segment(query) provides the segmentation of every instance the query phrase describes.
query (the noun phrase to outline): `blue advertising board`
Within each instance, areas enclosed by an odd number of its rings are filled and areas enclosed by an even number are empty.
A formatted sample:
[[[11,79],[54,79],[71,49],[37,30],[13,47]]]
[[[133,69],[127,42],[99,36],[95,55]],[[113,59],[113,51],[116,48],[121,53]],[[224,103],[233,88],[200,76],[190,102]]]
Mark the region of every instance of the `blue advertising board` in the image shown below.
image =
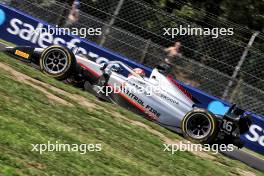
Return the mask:
[[[38,19],[32,17],[24,13],[17,10],[4,5],[0,3],[0,38],[4,40],[8,41],[17,45],[22,45],[38,47],[44,48],[54,44],[67,46],[67,47],[75,52],[80,52],[84,54],[88,54],[90,57],[94,57],[97,61],[101,61],[118,60],[123,62],[133,67],[138,67],[142,68],[149,74],[152,69],[150,68],[135,62],[118,54],[97,45],[89,41],[80,38],[76,36],[68,35],[61,35],[46,33],[37,33],[37,29],[43,28],[47,28],[49,25],[45,22]],[[249,132],[240,138],[245,142],[245,146],[250,149],[264,155],[264,117],[253,115],[253,123],[251,127]],[[181,85],[187,90],[197,99],[201,102],[200,106],[207,109],[216,114],[223,114],[230,108],[230,104],[220,99],[207,94],[195,88],[186,85],[180,82]]]

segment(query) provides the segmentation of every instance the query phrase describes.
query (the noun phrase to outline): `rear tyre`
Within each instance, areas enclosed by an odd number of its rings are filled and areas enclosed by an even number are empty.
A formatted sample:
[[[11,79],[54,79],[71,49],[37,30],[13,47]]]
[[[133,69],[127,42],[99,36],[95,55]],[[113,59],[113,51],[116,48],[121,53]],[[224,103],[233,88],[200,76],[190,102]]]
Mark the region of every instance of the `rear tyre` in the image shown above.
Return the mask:
[[[184,137],[196,143],[200,143],[207,144],[211,143],[215,138],[218,132],[217,123],[217,121],[214,115],[207,111],[202,109],[195,109],[186,114],[182,122],[182,129]]]
[[[43,72],[48,75],[54,78],[59,80],[63,80],[67,78],[73,73],[76,62],[74,54],[68,49],[60,46],[53,46],[46,48],[43,52],[40,58],[40,67]]]

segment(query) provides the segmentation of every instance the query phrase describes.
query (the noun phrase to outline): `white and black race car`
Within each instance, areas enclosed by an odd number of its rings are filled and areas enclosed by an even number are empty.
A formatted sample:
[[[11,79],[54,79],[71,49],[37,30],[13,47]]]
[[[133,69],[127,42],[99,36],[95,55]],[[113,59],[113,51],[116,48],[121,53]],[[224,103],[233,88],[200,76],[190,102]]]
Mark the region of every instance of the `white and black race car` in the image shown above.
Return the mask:
[[[197,103],[200,103],[194,97],[170,77],[163,74],[162,68],[154,68],[150,76],[146,77],[140,73],[143,71],[139,69],[132,69],[127,65],[119,61],[111,61],[103,65],[96,63],[93,59],[83,55],[75,54],[67,48],[60,46],[51,46],[46,49],[20,46],[21,47],[7,47],[4,52],[20,60],[37,65],[41,71],[54,78],[83,87],[87,91],[94,94],[101,99],[107,101],[115,103],[137,113],[162,126],[178,133],[195,142],[202,143],[210,143],[219,142],[229,144],[234,144],[240,148],[244,145],[240,139],[240,135],[247,132],[251,123],[249,116],[241,109],[234,106],[223,116],[215,115],[205,109],[198,108]]]

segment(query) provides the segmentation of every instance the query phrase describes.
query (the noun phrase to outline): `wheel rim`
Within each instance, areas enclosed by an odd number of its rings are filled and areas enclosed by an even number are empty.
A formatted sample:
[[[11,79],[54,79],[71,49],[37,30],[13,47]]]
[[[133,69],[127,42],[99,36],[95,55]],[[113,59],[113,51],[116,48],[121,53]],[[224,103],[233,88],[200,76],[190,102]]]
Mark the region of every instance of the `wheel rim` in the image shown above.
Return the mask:
[[[195,139],[202,139],[206,137],[207,137],[211,130],[211,126],[212,128],[209,118],[204,114],[200,113],[196,113],[192,115],[189,117],[187,123],[186,121],[187,127],[187,134],[191,137]]]
[[[47,53],[45,58],[44,59],[44,67],[46,71],[52,74],[58,74],[64,71],[66,68],[68,64],[68,61],[66,53],[64,51],[56,49],[52,49]]]

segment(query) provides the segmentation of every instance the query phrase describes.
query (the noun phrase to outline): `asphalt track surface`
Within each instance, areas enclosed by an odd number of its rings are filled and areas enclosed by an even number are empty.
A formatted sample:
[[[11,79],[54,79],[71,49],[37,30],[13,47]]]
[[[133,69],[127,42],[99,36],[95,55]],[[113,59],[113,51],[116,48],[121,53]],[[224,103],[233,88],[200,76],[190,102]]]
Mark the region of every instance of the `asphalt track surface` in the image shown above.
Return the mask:
[[[230,158],[238,160],[244,163],[249,166],[258,170],[264,172],[264,160],[256,157],[248,153],[241,150],[235,150],[231,152],[222,152],[222,154],[229,157]]]
[[[246,152],[239,150],[235,150],[231,152],[222,152],[222,154],[229,157],[230,158],[238,160],[248,165],[249,166],[254,168],[260,171],[264,172],[264,160],[256,157]],[[0,51],[4,51],[2,50],[7,46],[4,44],[0,43]]]

